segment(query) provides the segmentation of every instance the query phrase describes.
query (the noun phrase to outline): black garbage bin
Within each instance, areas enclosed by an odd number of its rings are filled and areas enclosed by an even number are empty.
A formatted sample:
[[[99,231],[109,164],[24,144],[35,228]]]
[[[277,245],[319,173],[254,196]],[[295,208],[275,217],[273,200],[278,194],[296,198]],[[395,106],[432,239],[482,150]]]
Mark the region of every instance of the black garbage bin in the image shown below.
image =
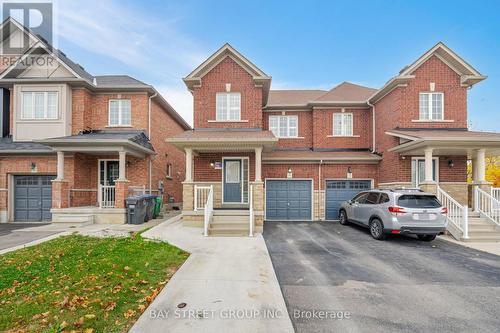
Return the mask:
[[[140,224],[144,223],[145,219],[146,211],[146,207],[145,202],[143,198],[139,196],[132,196],[127,198],[126,197],[127,219],[127,223],[132,224]]]
[[[142,198],[144,199],[145,205],[146,214],[145,215],[145,221],[148,221],[152,219],[154,215],[154,210],[156,203],[155,201],[156,197],[157,196],[151,195],[143,195]]]

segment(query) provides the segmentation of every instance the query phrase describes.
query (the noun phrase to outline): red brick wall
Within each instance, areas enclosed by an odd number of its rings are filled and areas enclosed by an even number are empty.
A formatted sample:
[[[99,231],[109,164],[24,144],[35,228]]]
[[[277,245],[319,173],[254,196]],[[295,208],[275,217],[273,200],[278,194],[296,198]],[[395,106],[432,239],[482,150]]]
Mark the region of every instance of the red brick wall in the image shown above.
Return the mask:
[[[229,57],[227,57],[216,66],[202,78],[201,87],[193,88],[194,108],[194,128],[262,128],[262,88],[255,86],[255,82],[250,74]],[[226,91],[226,83],[231,83],[231,92],[241,92],[241,119],[249,122],[235,122],[209,123],[208,120],[216,120],[216,93]]]
[[[302,138],[290,139],[279,139],[277,147],[281,148],[298,147],[313,147],[313,131],[312,116],[312,112],[308,111],[296,111],[294,112],[290,111],[285,113],[285,115],[298,116],[298,136]],[[269,116],[278,116],[283,114],[280,110],[275,112],[267,112],[263,114],[263,120],[264,122],[263,127],[267,130],[269,130]]]
[[[378,170],[377,165],[359,164],[323,164],[321,167],[321,189],[324,190],[325,186],[325,180],[335,178],[346,178],[348,166],[352,168],[353,178],[364,179],[373,179],[375,187],[378,183]],[[293,179],[302,178],[312,178],[314,181],[314,189],[318,191],[319,176],[319,164],[263,164],[263,178],[287,178],[287,172],[290,167],[293,175]]]
[[[419,128],[423,127],[430,128],[467,128],[467,88],[460,85],[460,76],[447,65],[434,55],[418,68],[413,74],[416,77],[408,82],[408,86],[402,89],[402,111],[400,115],[400,119],[399,126],[403,128]],[[431,122],[427,123],[413,122],[411,121],[419,119],[419,92],[429,92],[431,82],[435,82],[435,92],[444,92],[444,120],[453,120],[453,122]]]
[[[313,110],[314,141],[313,144],[314,148],[367,148],[371,147],[372,129],[371,121],[372,115],[371,109],[345,109],[345,113],[353,113],[353,135],[356,137],[330,137],[333,133],[333,113],[341,113],[342,109],[341,108],[329,109],[318,109]]]
[[[203,181],[218,182],[222,181],[222,169],[215,169],[210,166],[210,161],[218,162],[222,162],[222,157],[249,157],[249,178],[251,182],[255,180],[255,153],[200,153],[199,155],[194,157],[194,181]]]

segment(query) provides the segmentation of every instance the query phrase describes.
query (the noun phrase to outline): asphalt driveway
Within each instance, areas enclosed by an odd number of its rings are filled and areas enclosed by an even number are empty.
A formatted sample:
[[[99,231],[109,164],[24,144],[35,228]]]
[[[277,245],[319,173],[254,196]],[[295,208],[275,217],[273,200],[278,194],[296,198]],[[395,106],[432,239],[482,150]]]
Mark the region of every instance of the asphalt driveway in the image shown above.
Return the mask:
[[[0,226],[0,250],[3,250],[12,247],[25,244],[33,241],[39,239],[61,232],[60,230],[47,230],[42,227],[48,224],[19,223],[2,223]],[[44,230],[37,230],[38,227]]]
[[[403,331],[414,332],[490,332],[497,331],[500,326],[500,257],[439,240],[428,243],[404,236],[394,236],[385,241],[377,241],[371,238],[367,230],[354,226],[343,226],[333,222],[315,223],[283,222],[265,222],[264,236],[292,321],[297,332],[399,332]],[[322,319],[318,317],[321,310],[325,311]],[[330,319],[335,316],[345,319]]]

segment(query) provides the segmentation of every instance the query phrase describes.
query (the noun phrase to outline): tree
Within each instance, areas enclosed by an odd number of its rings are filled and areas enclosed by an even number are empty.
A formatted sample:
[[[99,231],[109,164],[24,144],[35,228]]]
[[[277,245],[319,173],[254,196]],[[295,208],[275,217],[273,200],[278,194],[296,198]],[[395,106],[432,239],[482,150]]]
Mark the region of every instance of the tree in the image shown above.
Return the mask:
[[[486,181],[491,182],[493,187],[500,187],[500,156],[496,156],[494,157],[490,157],[486,158],[486,170],[485,175]],[[467,165],[467,178],[468,182],[472,182],[472,165],[469,161]]]

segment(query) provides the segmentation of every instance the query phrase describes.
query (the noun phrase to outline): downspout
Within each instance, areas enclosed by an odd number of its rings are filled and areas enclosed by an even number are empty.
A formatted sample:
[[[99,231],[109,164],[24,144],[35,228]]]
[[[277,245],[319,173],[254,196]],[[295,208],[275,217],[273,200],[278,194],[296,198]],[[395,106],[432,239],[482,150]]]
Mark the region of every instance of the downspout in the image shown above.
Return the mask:
[[[318,195],[317,206],[318,216],[318,220],[322,221],[322,217],[320,215],[320,208],[321,204],[320,200],[321,188],[321,166],[323,162],[321,159],[318,166]]]
[[[152,99],[156,97],[159,94],[156,92],[148,98],[148,135],[150,142],[151,140],[151,115],[152,103]],[[149,157],[149,194],[152,194],[152,165],[151,154]]]
[[[367,104],[372,107],[372,136],[373,144],[372,151],[370,152],[375,153],[376,151],[376,135],[375,130],[376,132],[375,123],[375,105],[371,104],[369,100],[367,100]]]

